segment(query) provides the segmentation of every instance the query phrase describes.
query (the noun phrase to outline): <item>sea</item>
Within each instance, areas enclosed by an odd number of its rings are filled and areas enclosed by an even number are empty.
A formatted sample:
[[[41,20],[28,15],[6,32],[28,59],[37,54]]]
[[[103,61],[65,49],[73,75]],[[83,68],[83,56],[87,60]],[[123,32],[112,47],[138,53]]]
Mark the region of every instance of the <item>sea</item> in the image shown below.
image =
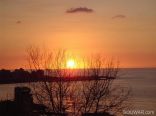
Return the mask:
[[[131,109],[129,110],[136,110],[153,111],[155,116],[156,114],[156,68],[123,68],[119,70],[118,78],[114,81],[115,85],[119,85],[122,87],[126,87],[130,89],[131,90],[130,101],[132,105]],[[23,86],[27,84],[25,83],[20,83],[16,84],[1,84],[0,87],[0,100],[11,99],[15,98],[14,97],[14,87],[19,86]]]

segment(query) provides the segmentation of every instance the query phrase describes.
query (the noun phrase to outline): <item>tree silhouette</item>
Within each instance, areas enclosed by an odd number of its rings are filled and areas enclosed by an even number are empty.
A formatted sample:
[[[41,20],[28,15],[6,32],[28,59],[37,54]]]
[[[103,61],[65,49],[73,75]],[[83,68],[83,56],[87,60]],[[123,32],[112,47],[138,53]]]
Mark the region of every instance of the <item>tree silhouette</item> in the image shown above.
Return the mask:
[[[46,105],[49,109],[49,112],[59,113],[64,114],[68,112],[72,112],[72,115],[78,115],[90,113],[96,114],[109,112],[114,114],[121,111],[125,107],[127,107],[124,102],[127,100],[130,92],[129,90],[120,88],[113,88],[112,85],[113,81],[117,78],[118,70],[119,72],[118,63],[111,61],[107,61],[100,55],[96,55],[87,59],[83,59],[83,68],[76,70],[79,70],[81,77],[86,78],[93,78],[92,80],[84,81],[64,81],[64,78],[71,77],[71,75],[75,71],[66,69],[66,63],[68,59],[68,55],[67,55],[65,50],[61,50],[53,52],[41,51],[43,50],[36,47],[32,46],[27,49],[28,57],[28,61],[31,69],[36,70],[44,70],[44,74],[58,79],[56,82],[49,82],[45,80],[44,82],[32,83],[30,85],[33,90],[33,94],[35,98],[36,102]]]

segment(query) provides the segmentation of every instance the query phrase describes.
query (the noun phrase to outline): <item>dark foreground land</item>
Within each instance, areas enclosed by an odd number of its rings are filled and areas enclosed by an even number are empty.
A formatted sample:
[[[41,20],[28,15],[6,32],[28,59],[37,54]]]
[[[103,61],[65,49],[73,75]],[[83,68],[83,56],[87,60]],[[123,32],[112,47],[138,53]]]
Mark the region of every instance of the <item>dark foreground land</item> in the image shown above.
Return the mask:
[[[48,111],[48,108],[42,104],[37,104],[33,102],[33,98],[31,93],[31,89],[27,87],[15,87],[15,94],[13,102],[12,100],[10,100],[0,101],[0,116],[73,116],[71,112],[69,114],[68,112],[64,113],[56,113]],[[82,116],[113,116],[106,112],[102,112],[104,113],[86,113],[80,115]]]

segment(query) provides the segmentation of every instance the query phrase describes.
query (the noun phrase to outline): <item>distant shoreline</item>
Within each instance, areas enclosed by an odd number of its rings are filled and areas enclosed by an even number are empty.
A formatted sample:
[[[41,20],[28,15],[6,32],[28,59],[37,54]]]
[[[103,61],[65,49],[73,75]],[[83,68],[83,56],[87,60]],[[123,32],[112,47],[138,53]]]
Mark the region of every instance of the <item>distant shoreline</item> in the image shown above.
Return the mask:
[[[24,83],[41,82],[55,82],[59,81],[60,78],[56,76],[55,77],[52,73],[53,76],[47,76],[44,74],[44,70],[40,70],[32,71],[25,70],[21,68],[20,69],[16,69],[13,71],[4,69],[0,70],[0,84],[7,84]],[[83,76],[71,76],[69,77],[65,77],[61,78],[61,81],[80,81],[93,80],[97,79],[97,76],[87,76],[89,77]],[[156,70],[156,68],[119,68],[119,73],[120,71],[129,70]],[[98,75],[99,79],[106,78],[108,77],[100,77]],[[113,79],[113,77],[109,77],[111,79]]]
[[[156,67],[121,67],[118,69],[156,69]],[[0,69],[0,70],[4,70],[2,69],[13,71],[17,69],[15,67],[15,69],[1,68]],[[37,70],[35,69],[23,69],[28,71],[31,70]],[[75,70],[84,70],[80,68],[81,69],[72,69]],[[43,68],[43,70],[44,70],[44,69]],[[53,70],[53,69],[52,68],[52,70]]]
[[[86,76],[82,77],[79,76],[75,77],[62,77],[64,78],[60,77],[62,78],[56,77],[45,77],[33,79],[30,80],[30,77],[29,80],[20,80],[6,81],[4,82],[0,81],[0,84],[10,84],[21,83],[25,83],[40,82],[57,82],[62,81],[63,82],[78,81],[86,81],[90,80],[88,81],[93,80],[101,80],[112,79],[116,79],[113,77],[103,77],[97,76],[99,77],[92,76],[84,77]]]

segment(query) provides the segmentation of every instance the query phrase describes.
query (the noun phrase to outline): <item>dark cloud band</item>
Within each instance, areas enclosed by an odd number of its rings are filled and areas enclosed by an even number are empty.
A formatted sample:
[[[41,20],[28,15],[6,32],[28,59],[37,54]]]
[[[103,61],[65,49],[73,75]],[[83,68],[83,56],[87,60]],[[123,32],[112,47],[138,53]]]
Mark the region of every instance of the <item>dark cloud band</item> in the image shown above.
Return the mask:
[[[112,19],[122,19],[126,18],[126,16],[121,14],[119,14],[114,16],[113,15]]]
[[[15,24],[20,24],[22,22],[19,20],[15,22],[17,23]]]
[[[91,13],[93,12],[93,9],[90,9],[86,7],[79,7],[77,8],[71,8],[66,11],[66,13],[76,13],[80,12]]]

